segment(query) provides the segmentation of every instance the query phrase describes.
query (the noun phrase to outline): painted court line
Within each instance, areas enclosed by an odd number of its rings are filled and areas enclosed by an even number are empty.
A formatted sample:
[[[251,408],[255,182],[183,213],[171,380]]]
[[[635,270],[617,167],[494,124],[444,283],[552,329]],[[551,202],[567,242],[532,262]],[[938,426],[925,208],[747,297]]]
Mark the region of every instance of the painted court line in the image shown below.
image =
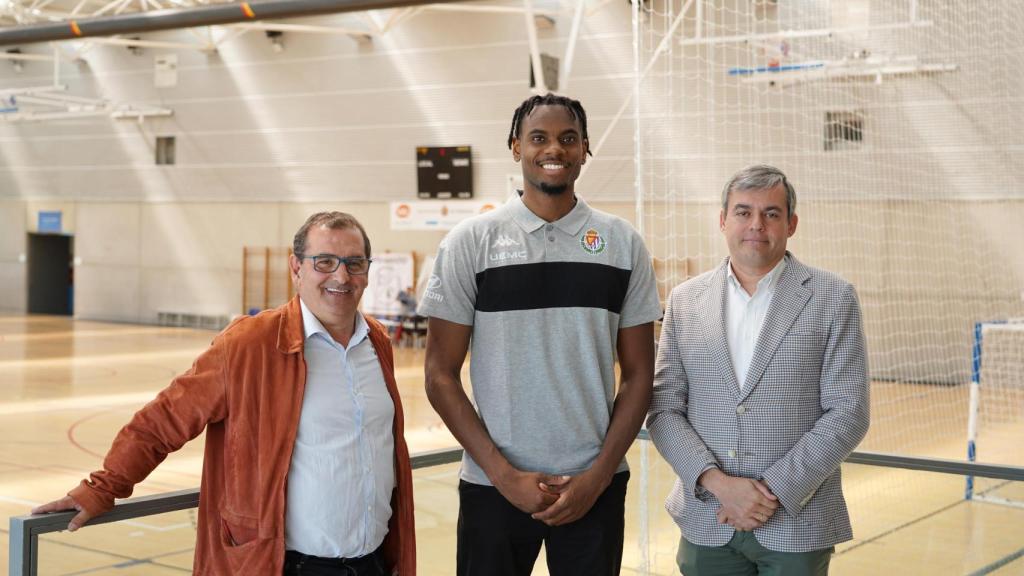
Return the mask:
[[[989,574],[1023,557],[1024,557],[1024,547],[1015,552],[980,569],[968,574],[968,576],[981,576]]]
[[[12,415],[46,413],[63,410],[78,410],[103,407],[113,407],[138,404],[147,402],[153,399],[160,390],[155,389],[151,391],[120,394],[85,396],[78,396],[67,398],[13,402],[4,402],[0,407],[0,415]]]
[[[78,572],[66,573],[62,576],[70,576],[81,574],[93,573],[112,568],[116,568],[137,563],[147,563],[177,571],[188,572],[192,571],[177,567],[153,562],[149,559],[138,559],[122,554],[61,541],[56,541],[48,539],[42,539],[40,540],[50,546],[54,545],[109,556],[115,558],[122,559],[124,561],[109,565]],[[192,550],[192,548],[172,553],[171,554]]]
[[[958,501],[930,512],[890,529],[873,536],[835,553],[836,556],[845,554],[865,545],[876,541],[909,527],[929,519],[958,506],[966,502],[966,500],[958,500]]]
[[[160,352],[156,351],[148,352],[70,356],[65,356],[50,358],[39,358],[19,360],[6,360],[0,361],[0,370],[9,370],[23,368],[44,368],[49,369],[58,368],[99,366],[103,368],[134,365],[150,365],[158,361],[170,361],[184,358],[189,362],[205,350],[205,347],[192,347]]]
[[[84,339],[124,337],[133,336],[149,335],[164,336],[170,334],[193,334],[193,329],[161,327],[153,327],[149,328],[141,327],[128,329],[101,329],[85,330],[81,329],[59,332],[23,333],[13,334],[0,334],[0,342],[25,342]]]

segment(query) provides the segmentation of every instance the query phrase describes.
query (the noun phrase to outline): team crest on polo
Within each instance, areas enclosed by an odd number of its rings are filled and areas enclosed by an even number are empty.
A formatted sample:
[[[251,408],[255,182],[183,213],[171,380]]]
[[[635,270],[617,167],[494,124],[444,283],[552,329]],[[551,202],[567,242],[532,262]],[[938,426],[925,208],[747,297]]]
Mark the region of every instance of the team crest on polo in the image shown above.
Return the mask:
[[[580,243],[583,249],[587,252],[594,255],[602,253],[606,247],[606,241],[595,228],[589,228],[583,235],[580,240]]]

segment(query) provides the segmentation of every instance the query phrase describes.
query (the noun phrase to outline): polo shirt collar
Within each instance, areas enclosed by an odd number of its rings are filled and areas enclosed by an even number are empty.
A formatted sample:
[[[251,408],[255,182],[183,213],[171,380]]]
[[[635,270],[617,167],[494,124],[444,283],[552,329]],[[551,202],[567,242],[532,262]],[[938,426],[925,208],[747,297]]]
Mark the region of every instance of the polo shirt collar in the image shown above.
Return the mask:
[[[591,216],[592,210],[581,197],[576,195],[576,204],[569,213],[551,224],[563,232],[571,236],[578,235]],[[513,220],[528,233],[532,233],[548,223],[529,209],[523,201],[521,194],[516,194],[509,202],[509,206],[512,213]]]

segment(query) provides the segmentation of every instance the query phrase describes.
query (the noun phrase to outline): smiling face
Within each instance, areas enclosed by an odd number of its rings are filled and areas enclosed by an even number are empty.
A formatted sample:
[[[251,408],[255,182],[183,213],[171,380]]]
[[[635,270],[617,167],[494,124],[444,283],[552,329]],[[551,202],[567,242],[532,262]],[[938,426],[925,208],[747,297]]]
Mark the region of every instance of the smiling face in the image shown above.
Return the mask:
[[[726,238],[732,264],[748,273],[762,275],[770,271],[784,257],[788,238],[795,233],[798,219],[796,214],[788,215],[785,186],[780,185],[767,190],[734,190],[729,193],[727,208],[720,213],[720,227]]]
[[[524,185],[527,192],[539,192],[550,195],[559,195],[567,192],[571,193],[585,161],[589,144],[587,140],[582,138],[580,123],[566,107],[559,105],[543,105],[535,108],[522,121],[519,138],[514,139],[512,148],[514,160],[522,162]]]
[[[312,259],[307,258],[300,260],[294,254],[290,258],[290,266],[293,282],[302,301],[337,341],[347,340],[354,326],[355,315],[362,295],[368,283],[368,274],[356,275],[349,274],[344,263],[333,273],[322,273],[314,269]],[[313,226],[308,231],[306,242],[306,256],[330,254],[342,257],[366,257],[362,233],[356,228],[331,229],[324,226]]]

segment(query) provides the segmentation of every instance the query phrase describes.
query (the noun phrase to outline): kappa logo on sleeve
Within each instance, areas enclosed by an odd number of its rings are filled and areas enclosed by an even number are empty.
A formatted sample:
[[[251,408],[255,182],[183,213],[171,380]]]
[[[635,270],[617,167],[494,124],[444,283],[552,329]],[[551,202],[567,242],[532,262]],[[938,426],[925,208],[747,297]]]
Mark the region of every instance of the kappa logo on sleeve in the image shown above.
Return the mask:
[[[606,241],[596,229],[590,228],[581,236],[580,241],[581,247],[588,253],[594,255],[602,253],[606,247]]]

